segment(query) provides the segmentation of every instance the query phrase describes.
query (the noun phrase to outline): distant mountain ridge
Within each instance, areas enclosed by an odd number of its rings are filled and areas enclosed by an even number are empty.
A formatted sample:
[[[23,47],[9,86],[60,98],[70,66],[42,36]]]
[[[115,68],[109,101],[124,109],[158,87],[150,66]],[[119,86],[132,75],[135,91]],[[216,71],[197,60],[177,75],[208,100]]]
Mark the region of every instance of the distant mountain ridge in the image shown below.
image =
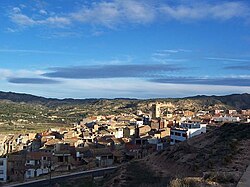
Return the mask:
[[[250,94],[246,93],[242,93],[244,94],[234,94],[222,96],[218,96],[212,95],[214,96],[208,96],[200,95],[192,97],[188,97],[191,99],[208,99],[213,100],[211,99],[218,100],[224,104],[230,106],[231,106],[237,109],[250,109]]]
[[[39,96],[32,95],[30,94],[20,93],[8,92],[4,92],[0,91],[0,100],[8,100],[14,102],[21,102],[30,103],[43,104],[47,105],[48,104],[83,104],[87,102],[91,102],[99,100],[102,100],[100,99],[77,99],[67,98],[63,99],[51,98],[47,98]]]
[[[116,101],[120,100],[131,101],[135,101],[139,103],[141,101],[152,101],[165,100],[165,99],[169,101],[184,100],[199,101],[203,103],[209,104],[210,103],[221,103],[228,106],[232,107],[236,109],[250,109],[250,94],[246,93],[242,94],[234,94],[222,96],[218,96],[212,95],[214,96],[199,95],[191,97],[177,98],[170,98],[148,99],[143,99],[143,100],[131,98],[117,98],[111,99],[101,98],[79,99],[65,98],[67,99],[48,98],[22,93],[6,92],[0,91],[0,100],[8,100],[14,102],[21,103],[19,102],[47,105],[51,105],[80,104],[86,104],[97,103],[101,101]]]

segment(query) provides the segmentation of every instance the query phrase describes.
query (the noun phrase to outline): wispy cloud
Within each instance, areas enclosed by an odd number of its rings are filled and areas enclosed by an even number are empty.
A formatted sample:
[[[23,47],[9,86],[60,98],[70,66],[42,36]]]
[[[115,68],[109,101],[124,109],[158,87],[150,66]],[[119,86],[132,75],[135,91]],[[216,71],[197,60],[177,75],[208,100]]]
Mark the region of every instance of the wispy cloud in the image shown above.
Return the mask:
[[[9,78],[7,79],[9,83],[22,84],[56,84],[61,83],[60,81],[51,79],[41,78]]]
[[[212,3],[203,1],[199,2],[193,1],[186,3],[183,1],[173,3],[169,2],[147,0],[147,1],[126,0],[126,1],[113,0],[109,1],[92,2],[87,5],[83,3],[82,7],[77,7],[77,11],[66,12],[64,13],[58,13],[50,14],[47,10],[41,9],[37,10],[38,12],[31,14],[23,13],[23,10],[19,7],[14,7],[9,14],[9,18],[16,24],[24,27],[41,25],[55,27],[68,27],[78,22],[83,24],[96,25],[112,28],[122,24],[146,24],[155,22],[172,20],[187,21],[210,19],[219,20],[227,20],[235,18],[240,18],[244,19],[249,18],[249,6],[243,2],[222,2]],[[37,16],[38,13],[41,16]]]
[[[128,0],[124,1],[103,1],[99,3],[93,3],[88,7],[85,6],[80,10],[71,14],[72,18],[80,22],[107,26],[108,27],[112,27],[117,24],[119,24],[123,22],[138,23],[142,24],[147,23],[154,21],[155,17],[155,11],[154,7],[150,6],[147,2],[131,0]]]
[[[212,60],[221,61],[225,61],[240,62],[250,62],[250,59],[245,59],[231,58],[216,57],[208,57],[205,59]]]
[[[184,58],[179,58],[177,55],[177,58],[173,58],[172,56],[176,55],[181,53],[192,52],[192,50],[184,49],[164,49],[162,50],[158,50],[151,55],[152,56],[151,58],[154,62],[163,63],[163,64],[166,63],[183,62],[189,60]]]
[[[182,70],[182,68],[176,65],[158,64],[149,64],[151,65],[146,64],[142,64],[140,65],[109,65],[87,66],[78,67],[58,68],[54,68],[52,70],[51,68],[52,72],[44,73],[43,76],[50,77],[62,78],[77,79],[86,79],[107,78],[124,78],[135,77],[139,78],[158,77],[167,72],[174,72]]]
[[[59,55],[82,55],[80,54],[74,53],[70,53],[59,51],[52,51],[38,50],[22,49],[0,49],[0,53],[25,53],[40,54],[44,54]]]
[[[194,20],[211,19],[228,20],[234,18],[243,18],[249,16],[249,8],[245,3],[241,2],[227,2],[209,3],[195,2],[197,3],[192,3],[173,5],[173,6],[165,4],[160,9],[163,13],[171,19],[181,20],[185,21]]]
[[[233,70],[250,71],[250,64],[242,64],[238,65],[226,66],[225,69]]]
[[[185,84],[210,85],[214,85],[231,86],[245,86],[249,87],[250,85],[250,77],[224,77],[210,78],[204,77],[206,78],[187,77],[169,77],[171,78],[156,79],[152,79],[151,81],[159,83],[178,84]]]
[[[67,26],[71,24],[71,21],[69,17],[65,17],[57,15],[53,16],[48,16],[44,18],[42,18],[36,19],[23,13],[21,9],[15,6],[9,14],[9,17],[12,21],[13,22],[20,26],[26,27],[31,26],[35,26],[42,25],[54,27],[63,27]]]

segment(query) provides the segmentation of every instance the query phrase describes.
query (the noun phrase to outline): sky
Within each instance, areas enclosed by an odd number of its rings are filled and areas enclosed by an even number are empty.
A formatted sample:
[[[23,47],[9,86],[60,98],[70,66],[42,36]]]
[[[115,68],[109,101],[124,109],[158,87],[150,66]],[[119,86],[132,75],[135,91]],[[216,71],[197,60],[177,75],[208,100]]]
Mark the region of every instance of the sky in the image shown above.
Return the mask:
[[[51,98],[145,98],[180,97],[199,95],[223,95],[237,93],[250,93],[250,1],[246,0],[239,1],[221,0],[102,0],[96,1],[80,0],[0,0],[0,90],[32,94]]]

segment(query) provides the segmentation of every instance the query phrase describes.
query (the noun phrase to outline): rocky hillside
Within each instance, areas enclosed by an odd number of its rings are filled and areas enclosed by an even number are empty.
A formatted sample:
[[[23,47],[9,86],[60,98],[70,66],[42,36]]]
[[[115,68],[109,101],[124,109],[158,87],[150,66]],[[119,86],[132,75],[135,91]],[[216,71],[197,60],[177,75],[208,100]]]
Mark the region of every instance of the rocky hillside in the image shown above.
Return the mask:
[[[250,124],[226,124],[208,133],[201,135],[167,148],[167,150],[160,152],[145,158],[145,159],[135,163],[130,163],[122,168],[120,171],[120,175],[116,174],[115,178],[107,183],[109,185],[116,184],[112,186],[131,186],[138,183],[138,177],[134,177],[139,175],[141,183],[147,186],[164,186],[171,185],[170,181],[179,181],[179,183],[188,184],[185,186],[226,186],[224,187],[236,186],[237,183],[245,170],[250,163]],[[155,181],[146,185],[143,181],[149,181],[149,177],[144,178],[137,173],[153,173],[149,176]],[[133,165],[137,168],[135,174],[133,171],[133,167],[130,166]]]

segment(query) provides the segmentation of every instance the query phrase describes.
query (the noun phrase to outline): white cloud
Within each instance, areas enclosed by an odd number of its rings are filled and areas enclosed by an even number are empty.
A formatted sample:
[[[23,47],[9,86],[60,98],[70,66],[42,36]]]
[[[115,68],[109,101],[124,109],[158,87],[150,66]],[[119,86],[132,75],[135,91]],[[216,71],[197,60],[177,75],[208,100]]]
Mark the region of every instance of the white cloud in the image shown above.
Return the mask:
[[[87,23],[105,25],[103,26],[112,27],[119,23],[125,22],[138,23],[146,23],[154,21],[155,16],[154,7],[152,7],[148,4],[144,2],[140,1],[131,0],[121,1],[115,0],[117,1],[106,2],[94,3],[89,7],[83,7],[80,11],[73,13],[72,14],[72,18],[78,21]]]
[[[111,2],[103,2],[99,3],[94,3],[93,2],[92,7],[84,7],[79,11],[71,14],[73,20],[74,19],[81,22],[88,23],[99,24],[104,25],[108,27],[110,27],[118,21],[120,16],[118,8],[115,3]]]
[[[10,17],[12,21],[18,25],[23,26],[31,26],[36,24],[36,20],[35,22],[32,18],[30,18],[27,16],[23,14],[19,13],[12,13]]]
[[[0,75],[1,73],[0,80],[2,79],[6,79],[5,78],[12,75],[12,71],[8,69],[0,69]]]
[[[36,71],[22,69],[18,70],[4,69],[0,69],[0,73],[1,75],[0,79],[5,79],[9,77],[32,77],[36,76],[35,77],[39,76],[44,73],[45,73],[44,71],[40,70],[34,70]]]
[[[20,26],[31,26],[38,25],[60,27],[72,26],[77,23],[99,26],[103,26],[109,28],[115,28],[118,26],[126,24],[147,24],[162,21],[162,22],[170,20],[186,21],[209,20],[213,19],[216,20],[229,20],[235,18],[241,18],[247,20],[250,15],[250,6],[242,1],[234,2],[219,2],[191,1],[188,4],[183,1],[172,3],[168,1],[138,0],[128,0],[124,1],[118,0],[105,1],[93,1],[87,5],[86,4],[81,7],[73,7],[73,11],[63,12],[54,12],[48,11],[43,8],[33,10],[33,13],[24,15],[23,10],[18,7],[13,8],[9,16],[13,22]]]
[[[48,14],[46,10],[42,9],[38,12],[43,15],[47,15]]]
[[[66,26],[71,24],[71,20],[70,19],[65,17],[60,17],[56,16],[54,17],[49,17],[45,20],[41,20],[36,22],[39,24],[43,24],[47,25],[48,24],[53,26],[62,27]]]
[[[151,56],[152,61],[158,62],[161,63],[165,64],[163,63],[176,62],[183,62],[188,61],[188,59],[178,58],[168,58],[171,57],[174,55],[176,56],[176,54],[181,53],[192,52],[191,50],[185,49],[164,49],[162,50],[158,50],[154,53]]]
[[[23,84],[10,84],[6,82],[1,82],[2,90],[20,92],[27,93],[27,89],[29,93],[48,97],[71,98],[104,98],[102,97],[111,98],[123,97],[142,98],[148,98],[171,97],[180,97],[191,96],[200,94],[201,95],[222,95],[234,93],[246,93],[250,92],[250,87],[226,86],[197,85],[173,84],[165,84],[148,82],[144,80],[136,79],[113,79],[105,80],[107,79],[89,80],[78,80],[58,79],[62,81],[62,84],[44,85],[35,85],[27,84],[24,88]]]
[[[10,27],[6,28],[6,32],[14,33],[20,31],[18,29],[8,28]]]
[[[11,13],[10,12],[9,16],[12,21],[13,22],[20,26],[27,26],[44,25],[58,27],[63,27],[71,24],[71,20],[69,18],[61,16],[57,16],[49,17],[41,19],[35,19],[30,16],[23,14],[19,8],[15,7]]]
[[[82,54],[74,53],[69,53],[61,51],[53,51],[37,50],[21,49],[0,49],[0,53],[25,53],[40,54],[45,54],[49,55],[47,54],[56,55],[80,55]]]
[[[155,8],[156,7],[151,6],[148,4],[144,2],[143,4],[142,1],[138,1],[128,0],[126,1],[119,1],[120,4],[119,5],[121,8],[121,13],[124,14],[129,21],[139,23],[145,23],[152,22],[155,18],[155,13],[156,15]]]
[[[174,19],[187,21],[191,20],[212,19],[210,18],[215,19],[226,20],[239,17],[244,17],[249,16],[249,7],[245,4],[241,2],[226,2],[222,3],[213,4],[203,3],[198,3],[187,5],[183,5],[171,6],[166,4],[163,6],[161,8],[162,13],[166,15],[170,19]]]
[[[18,7],[15,7],[12,9],[14,13],[20,13],[21,11],[22,10]]]

